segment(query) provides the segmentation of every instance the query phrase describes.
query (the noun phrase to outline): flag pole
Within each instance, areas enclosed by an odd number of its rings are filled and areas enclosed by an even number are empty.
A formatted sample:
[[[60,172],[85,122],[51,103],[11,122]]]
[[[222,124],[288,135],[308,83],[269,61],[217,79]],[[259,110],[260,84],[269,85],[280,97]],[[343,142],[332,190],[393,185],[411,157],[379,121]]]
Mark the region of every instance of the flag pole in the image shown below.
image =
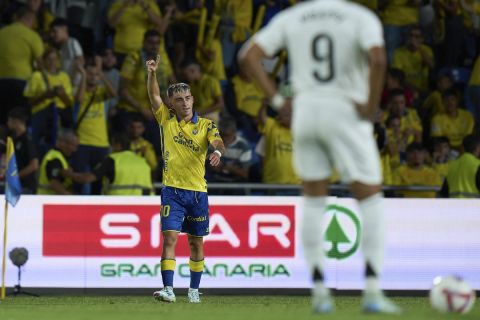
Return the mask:
[[[4,214],[4,224],[3,243],[3,247],[2,268],[2,282],[0,300],[4,300],[6,296],[5,278],[6,266],[6,252],[7,232],[7,227],[8,207],[8,203],[5,199]]]

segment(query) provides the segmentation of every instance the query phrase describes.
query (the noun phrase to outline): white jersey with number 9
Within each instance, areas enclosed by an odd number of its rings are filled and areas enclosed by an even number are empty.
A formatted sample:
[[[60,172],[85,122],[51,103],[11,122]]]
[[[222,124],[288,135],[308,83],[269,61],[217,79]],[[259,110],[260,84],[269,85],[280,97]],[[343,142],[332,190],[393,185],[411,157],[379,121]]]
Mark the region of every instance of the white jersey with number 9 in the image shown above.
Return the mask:
[[[255,35],[252,41],[258,45],[267,55],[272,56],[282,49],[287,49],[289,60],[293,87],[296,95],[321,95],[330,94],[335,96],[343,95],[358,103],[366,103],[368,96],[368,80],[369,70],[367,52],[372,47],[382,47],[384,43],[381,23],[372,11],[359,5],[342,0],[317,0],[302,3],[281,12],[272,19],[269,24]]]

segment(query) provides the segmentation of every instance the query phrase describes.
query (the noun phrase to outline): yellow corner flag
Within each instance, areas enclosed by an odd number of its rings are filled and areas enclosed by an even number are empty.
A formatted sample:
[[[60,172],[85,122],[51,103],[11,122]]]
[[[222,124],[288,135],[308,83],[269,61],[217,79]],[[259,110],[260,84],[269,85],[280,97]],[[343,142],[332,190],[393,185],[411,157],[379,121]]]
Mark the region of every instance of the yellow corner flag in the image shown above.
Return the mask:
[[[12,140],[9,136],[7,139],[7,148],[6,152],[7,166],[5,174],[5,196],[4,219],[4,229],[3,246],[2,269],[2,283],[0,297],[3,301],[5,298],[5,283],[6,261],[6,247],[7,237],[8,207],[8,203],[15,207],[20,197],[21,193],[21,185],[18,173],[14,145]]]

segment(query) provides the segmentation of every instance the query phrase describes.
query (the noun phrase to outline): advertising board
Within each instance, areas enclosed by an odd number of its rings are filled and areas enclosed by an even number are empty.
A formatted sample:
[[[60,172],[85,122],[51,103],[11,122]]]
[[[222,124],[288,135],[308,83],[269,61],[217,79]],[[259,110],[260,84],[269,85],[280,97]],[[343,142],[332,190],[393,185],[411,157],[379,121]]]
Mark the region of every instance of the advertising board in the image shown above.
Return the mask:
[[[29,287],[104,288],[161,288],[160,257],[161,251],[160,208],[159,197],[87,197],[23,196],[15,208],[10,208],[9,215],[7,251],[15,247],[26,247],[30,256],[22,271],[22,285]],[[212,197],[210,199],[210,235],[205,238],[205,270],[201,286],[206,288],[310,288],[308,272],[303,256],[300,234],[302,211],[300,197]],[[433,278],[438,275],[453,274],[463,277],[478,290],[480,285],[480,202],[476,200],[385,199],[386,215],[385,266],[382,288],[397,290],[426,290],[430,288]],[[339,289],[362,289],[364,264],[361,253],[362,219],[355,202],[350,199],[332,197],[323,219],[323,235],[325,242],[327,286]],[[189,284],[188,247],[186,236],[180,235],[177,246],[177,267],[174,286],[186,288]],[[7,260],[7,285],[12,286],[17,283],[15,266]],[[3,230],[3,218],[0,225]]]

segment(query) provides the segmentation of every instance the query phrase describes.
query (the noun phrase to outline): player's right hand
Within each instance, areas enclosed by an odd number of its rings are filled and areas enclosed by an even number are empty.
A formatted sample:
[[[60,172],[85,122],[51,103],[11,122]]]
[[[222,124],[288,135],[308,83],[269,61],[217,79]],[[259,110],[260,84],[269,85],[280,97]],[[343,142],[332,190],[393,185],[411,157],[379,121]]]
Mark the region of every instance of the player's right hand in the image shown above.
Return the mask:
[[[156,72],[158,65],[160,61],[160,55],[157,54],[156,60],[150,60],[146,61],[146,65],[147,69],[148,72],[152,72],[152,73]]]
[[[356,109],[359,116],[364,119],[373,122],[375,117],[374,111],[373,113],[371,109],[371,107],[367,104],[355,104]]]

